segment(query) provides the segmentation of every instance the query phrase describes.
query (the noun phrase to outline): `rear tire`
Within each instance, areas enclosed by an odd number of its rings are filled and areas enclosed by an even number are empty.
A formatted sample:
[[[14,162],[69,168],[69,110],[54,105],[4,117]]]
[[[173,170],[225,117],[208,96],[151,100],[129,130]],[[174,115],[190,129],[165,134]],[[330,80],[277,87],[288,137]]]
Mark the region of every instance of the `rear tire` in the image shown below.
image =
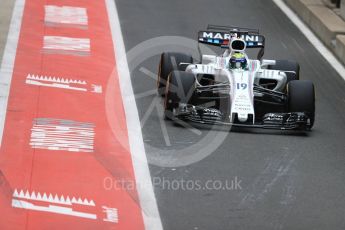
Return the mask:
[[[310,81],[304,80],[301,80],[297,81],[290,81],[287,87],[288,101],[288,111],[291,112],[306,112],[308,115],[310,119],[310,128],[312,128],[314,123],[315,117],[315,92],[313,83]]]
[[[164,105],[165,107],[165,118],[171,120],[173,116],[173,110],[179,106],[179,103],[183,103],[188,104],[190,101],[193,95],[195,87],[195,78],[194,74],[181,71],[174,71],[169,74],[166,88]]]
[[[276,60],[276,64],[274,65],[270,65],[269,64],[268,69],[274,70],[291,71],[296,73],[297,74],[287,72],[286,74],[287,78],[287,83],[294,80],[299,80],[299,76],[300,68],[299,64],[295,61],[287,60]]]
[[[161,56],[158,73],[157,84],[158,94],[164,97],[166,84],[169,74],[173,71],[176,70],[184,70],[180,68],[179,69],[179,64],[182,63],[193,63],[193,59],[191,55],[181,53],[165,52],[167,53],[162,53]]]

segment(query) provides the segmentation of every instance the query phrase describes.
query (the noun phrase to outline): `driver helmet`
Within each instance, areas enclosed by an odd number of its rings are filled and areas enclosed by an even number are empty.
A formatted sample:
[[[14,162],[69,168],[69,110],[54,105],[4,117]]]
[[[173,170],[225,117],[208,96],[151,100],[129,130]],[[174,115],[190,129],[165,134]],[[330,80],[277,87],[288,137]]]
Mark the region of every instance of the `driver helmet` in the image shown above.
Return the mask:
[[[233,54],[232,55],[229,62],[230,69],[241,69],[239,68],[245,69],[247,66],[247,60],[244,53],[237,52]]]

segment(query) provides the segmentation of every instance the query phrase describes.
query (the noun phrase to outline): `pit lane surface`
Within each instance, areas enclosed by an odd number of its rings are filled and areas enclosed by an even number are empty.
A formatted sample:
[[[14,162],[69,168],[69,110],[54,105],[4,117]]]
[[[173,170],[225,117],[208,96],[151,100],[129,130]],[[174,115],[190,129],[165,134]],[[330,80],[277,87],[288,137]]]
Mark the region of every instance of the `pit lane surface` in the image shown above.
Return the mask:
[[[151,163],[150,169],[162,222],[165,229],[344,229],[345,225],[343,214],[345,207],[344,184],[345,170],[345,114],[345,83],[276,5],[270,1],[246,0],[191,1],[128,0],[116,2],[119,14],[126,50],[139,58],[129,57],[132,81],[141,120],[147,157]],[[264,57],[268,59],[295,59],[301,64],[301,79],[311,79],[316,87],[317,100],[316,105],[316,123],[312,132],[305,134],[259,131],[227,132],[197,128],[189,129],[178,127],[163,121],[160,107],[163,101],[154,94],[155,84],[152,73],[157,73],[159,56],[148,57],[172,47],[161,44],[177,42],[178,38],[153,40],[153,43],[141,43],[160,36],[179,36],[196,39],[197,31],[205,28],[207,24],[234,25],[259,29],[266,37],[266,53]],[[187,181],[193,184],[200,182],[203,186],[208,180],[231,181],[241,180],[240,187],[219,189],[194,186],[181,186]],[[193,154],[204,148],[208,153]],[[153,45],[154,52],[149,52],[150,44]]]

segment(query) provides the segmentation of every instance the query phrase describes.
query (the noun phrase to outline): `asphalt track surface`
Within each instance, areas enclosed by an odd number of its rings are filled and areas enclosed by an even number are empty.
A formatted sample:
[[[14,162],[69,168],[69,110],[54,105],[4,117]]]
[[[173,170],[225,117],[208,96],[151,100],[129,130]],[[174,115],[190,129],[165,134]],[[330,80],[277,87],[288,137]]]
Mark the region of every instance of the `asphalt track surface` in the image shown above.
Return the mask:
[[[136,100],[143,128],[143,134],[147,156],[151,164],[150,169],[162,222],[165,229],[344,229],[345,189],[345,90],[345,83],[317,51],[273,2],[265,0],[218,0],[214,2],[205,0],[193,1],[128,0],[116,2],[119,14],[125,45],[128,52],[141,43],[160,36],[180,36],[196,40],[197,31],[205,28],[207,24],[234,25],[259,29],[266,37],[266,53],[264,57],[268,59],[295,59],[301,64],[301,79],[308,79],[314,82],[316,89],[316,122],[312,132],[305,134],[245,130],[236,132],[210,131],[198,127],[199,132],[176,126],[168,122],[163,122],[161,113],[156,111],[163,101],[154,93],[155,81],[148,71],[156,74],[159,59],[158,54],[146,60],[129,61],[133,87],[137,96]],[[204,183],[209,180],[219,180],[223,182],[236,178],[241,179],[241,188],[233,189],[197,189],[169,188],[169,182],[185,180]],[[199,159],[187,148],[194,145],[195,149],[208,149],[213,143],[213,138],[225,138],[216,149]],[[184,166],[180,166],[184,155],[192,154],[195,161],[186,161]],[[212,138],[208,142],[203,138],[208,135]],[[160,47],[156,53],[170,47]],[[162,124],[166,124],[167,135],[162,134],[166,131]]]

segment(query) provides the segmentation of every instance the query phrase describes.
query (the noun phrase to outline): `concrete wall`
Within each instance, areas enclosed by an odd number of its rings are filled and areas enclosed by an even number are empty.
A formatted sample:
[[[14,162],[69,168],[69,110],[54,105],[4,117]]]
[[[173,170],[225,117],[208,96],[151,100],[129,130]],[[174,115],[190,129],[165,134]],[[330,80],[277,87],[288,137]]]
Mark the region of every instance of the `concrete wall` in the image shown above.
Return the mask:
[[[340,10],[342,18],[345,20],[345,0],[342,0],[341,2],[341,6]]]
[[[335,52],[340,60],[345,64],[345,35],[337,35],[335,45]]]
[[[298,16],[306,23],[323,42],[326,46],[334,52],[341,61],[345,64],[345,21],[340,17],[332,10],[325,5],[325,0],[284,0],[289,5],[291,9],[295,11]],[[342,9],[345,19],[345,0],[342,0]]]

